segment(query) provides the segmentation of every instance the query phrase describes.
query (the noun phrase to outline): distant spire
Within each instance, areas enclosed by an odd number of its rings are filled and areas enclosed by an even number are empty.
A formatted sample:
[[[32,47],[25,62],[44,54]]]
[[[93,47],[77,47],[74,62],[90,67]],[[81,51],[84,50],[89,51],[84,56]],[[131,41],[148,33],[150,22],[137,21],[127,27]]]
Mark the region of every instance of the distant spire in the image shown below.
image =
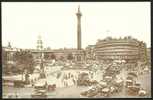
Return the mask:
[[[81,48],[81,17],[82,15],[80,11],[80,6],[78,6],[78,12],[76,13],[77,19],[77,49],[80,50]]]
[[[43,48],[43,42],[40,34],[38,37],[37,44],[37,48],[38,50],[42,50]]]
[[[81,16],[82,15],[80,9],[80,5],[78,5],[78,10],[77,15]]]
[[[11,48],[11,44],[12,43],[8,42],[8,47]]]
[[[78,12],[80,12],[80,5],[78,5]]]

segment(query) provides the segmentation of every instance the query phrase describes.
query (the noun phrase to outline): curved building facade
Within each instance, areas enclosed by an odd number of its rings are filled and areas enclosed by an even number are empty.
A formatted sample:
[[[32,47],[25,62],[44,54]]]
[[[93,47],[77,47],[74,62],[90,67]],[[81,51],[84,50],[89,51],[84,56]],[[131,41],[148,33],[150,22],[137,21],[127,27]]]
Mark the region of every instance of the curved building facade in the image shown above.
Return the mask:
[[[110,37],[107,38],[103,40],[99,40],[96,44],[95,49],[95,55],[97,60],[122,60],[131,61],[135,61],[145,58],[146,52],[145,54],[146,50],[146,46],[145,43],[142,42],[137,40],[130,37],[128,37],[117,39],[113,39]]]

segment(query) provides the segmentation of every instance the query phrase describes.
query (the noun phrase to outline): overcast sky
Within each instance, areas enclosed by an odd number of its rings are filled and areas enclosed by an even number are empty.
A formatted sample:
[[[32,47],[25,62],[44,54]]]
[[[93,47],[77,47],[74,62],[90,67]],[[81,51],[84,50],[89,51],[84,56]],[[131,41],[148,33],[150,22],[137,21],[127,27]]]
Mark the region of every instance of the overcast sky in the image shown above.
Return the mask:
[[[44,43],[44,47],[59,48],[77,48],[77,19],[76,14],[78,5],[80,5],[80,8],[83,15],[81,19],[82,23],[82,46],[84,49],[87,45],[91,45],[96,43],[97,39],[103,39],[107,37],[107,36],[111,36],[117,38],[127,36],[131,36],[138,39],[138,40],[143,41],[147,44],[147,47],[150,47],[151,43],[151,19],[150,2],[94,2],[90,3],[90,2],[83,3],[75,2],[62,2],[64,3],[58,2],[59,3],[53,2],[26,2],[22,3],[16,2],[3,2],[2,5],[2,46],[6,46],[10,40],[13,47],[24,48],[36,48],[36,42],[38,38],[38,35],[41,35]]]

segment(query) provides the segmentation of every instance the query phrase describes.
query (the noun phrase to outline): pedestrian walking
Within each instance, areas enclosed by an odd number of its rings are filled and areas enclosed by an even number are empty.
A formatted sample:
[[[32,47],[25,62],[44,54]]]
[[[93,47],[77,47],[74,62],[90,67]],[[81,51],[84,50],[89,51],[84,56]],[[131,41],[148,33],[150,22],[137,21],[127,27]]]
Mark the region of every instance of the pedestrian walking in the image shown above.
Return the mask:
[[[65,87],[66,86],[65,81],[66,80],[63,80],[64,86]]]
[[[75,81],[73,77],[73,83],[75,86]]]

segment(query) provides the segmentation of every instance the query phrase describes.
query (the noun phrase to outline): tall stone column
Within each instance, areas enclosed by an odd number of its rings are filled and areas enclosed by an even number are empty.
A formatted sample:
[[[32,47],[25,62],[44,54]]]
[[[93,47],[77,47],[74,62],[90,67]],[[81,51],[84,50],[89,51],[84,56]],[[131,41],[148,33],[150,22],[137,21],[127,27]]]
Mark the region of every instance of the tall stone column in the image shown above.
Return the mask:
[[[77,19],[77,49],[80,50],[81,50],[81,17],[82,15],[80,11],[80,5],[78,8],[78,12],[76,13]]]

